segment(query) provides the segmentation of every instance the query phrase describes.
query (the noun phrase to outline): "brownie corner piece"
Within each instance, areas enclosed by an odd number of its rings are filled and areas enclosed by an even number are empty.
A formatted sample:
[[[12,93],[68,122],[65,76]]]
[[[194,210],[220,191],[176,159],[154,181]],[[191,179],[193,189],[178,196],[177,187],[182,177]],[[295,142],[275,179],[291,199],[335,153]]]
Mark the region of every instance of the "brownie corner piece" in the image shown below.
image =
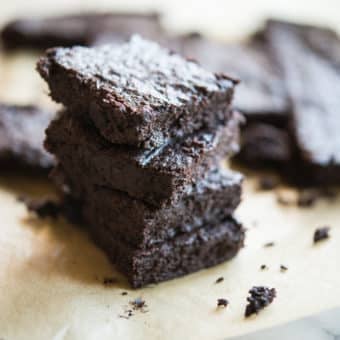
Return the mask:
[[[114,143],[139,146],[160,145],[170,136],[190,133],[202,127],[215,125],[230,116],[230,104],[237,81],[222,74],[217,75],[204,69],[194,61],[188,60],[152,42],[135,35],[126,43],[119,45],[106,45],[89,48],[81,47],[50,49],[38,62],[37,69],[49,85],[52,98],[68,107],[72,112],[86,112],[92,120],[104,138]]]

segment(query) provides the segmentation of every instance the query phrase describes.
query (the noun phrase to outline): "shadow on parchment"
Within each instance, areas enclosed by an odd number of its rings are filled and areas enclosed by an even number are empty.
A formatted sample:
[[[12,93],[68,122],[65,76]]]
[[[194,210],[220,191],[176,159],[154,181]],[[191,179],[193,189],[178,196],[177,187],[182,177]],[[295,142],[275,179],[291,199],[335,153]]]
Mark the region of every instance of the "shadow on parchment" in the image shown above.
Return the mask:
[[[51,196],[55,196],[57,192],[54,186],[52,181],[48,178],[48,174],[46,173],[19,172],[15,171],[6,170],[1,172],[0,179],[0,188],[12,193],[17,196],[26,195],[34,197],[44,196],[47,195]]]
[[[104,286],[104,279],[113,279],[113,283],[104,287],[109,289],[129,289],[129,285],[123,276],[117,272],[101,250],[93,243],[88,234],[85,226],[71,224],[61,217],[55,219],[49,218],[42,219],[37,217],[28,213],[19,223],[25,228],[30,228],[37,237],[37,248],[29,258],[31,271],[37,271],[44,275],[51,277],[55,276],[63,276],[67,279],[76,280],[88,284],[99,285]],[[31,177],[14,174],[4,176],[0,176],[0,189],[7,191],[19,198],[22,195],[29,197],[53,197],[58,194],[52,183],[47,178],[36,176]],[[24,204],[20,202],[16,204]]]

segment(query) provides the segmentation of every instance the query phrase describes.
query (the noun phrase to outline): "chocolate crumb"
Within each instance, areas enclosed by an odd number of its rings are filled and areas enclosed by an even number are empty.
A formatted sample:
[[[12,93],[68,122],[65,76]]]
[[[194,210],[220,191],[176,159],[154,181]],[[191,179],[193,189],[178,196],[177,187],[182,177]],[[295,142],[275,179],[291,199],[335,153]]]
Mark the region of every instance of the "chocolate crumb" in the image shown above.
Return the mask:
[[[289,268],[284,265],[280,265],[280,271],[282,272],[286,272],[288,269]]]
[[[129,303],[133,306],[134,311],[135,310],[142,310],[145,306],[146,308],[146,301],[139,297]]]
[[[258,188],[259,190],[263,190],[266,191],[275,189],[278,185],[279,183],[277,178],[273,176],[267,175],[268,176],[264,176],[259,179]]]
[[[221,307],[225,308],[229,305],[229,301],[228,300],[223,298],[219,298],[217,301],[217,307]]]
[[[128,294],[128,292],[124,291],[120,294],[123,296],[129,295]]]
[[[264,264],[262,264],[260,268],[261,270],[265,270],[269,268]]]
[[[314,206],[315,203],[318,197],[319,198],[320,196],[316,191],[308,190],[304,190],[299,193],[297,201],[297,205],[300,207],[310,207]]]
[[[118,315],[120,319],[121,318],[128,319],[132,316],[134,315],[132,310],[127,310],[125,311],[126,315],[121,315],[123,314]]]
[[[224,281],[224,277],[220,277],[218,278],[217,278],[215,282],[216,284],[220,283]]]
[[[103,284],[106,286],[112,285],[116,283],[117,283],[117,279],[113,277],[109,278],[110,277],[107,277],[103,279]]]
[[[313,239],[314,243],[317,243],[321,241],[329,238],[330,237],[329,233],[330,229],[329,227],[323,227],[315,230],[314,234],[314,238]]]
[[[263,309],[270,304],[271,304],[276,296],[276,289],[274,288],[270,288],[262,286],[255,286],[249,290],[249,294],[251,295],[247,297],[247,299],[248,303],[245,310],[245,316],[246,318],[254,314],[258,314],[259,311]]]
[[[272,242],[268,242],[263,245],[265,248],[273,247],[275,244],[273,241]]]

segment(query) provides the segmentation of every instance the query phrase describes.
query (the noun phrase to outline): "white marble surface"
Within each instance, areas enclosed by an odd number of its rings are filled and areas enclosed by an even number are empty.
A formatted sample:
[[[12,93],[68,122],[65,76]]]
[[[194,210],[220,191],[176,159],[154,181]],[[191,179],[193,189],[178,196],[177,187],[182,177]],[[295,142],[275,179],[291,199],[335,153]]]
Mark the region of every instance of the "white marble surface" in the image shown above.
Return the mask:
[[[309,317],[289,323],[262,331],[243,336],[230,338],[230,340],[304,340],[302,339],[311,340],[340,340],[340,308],[336,308],[314,316]]]

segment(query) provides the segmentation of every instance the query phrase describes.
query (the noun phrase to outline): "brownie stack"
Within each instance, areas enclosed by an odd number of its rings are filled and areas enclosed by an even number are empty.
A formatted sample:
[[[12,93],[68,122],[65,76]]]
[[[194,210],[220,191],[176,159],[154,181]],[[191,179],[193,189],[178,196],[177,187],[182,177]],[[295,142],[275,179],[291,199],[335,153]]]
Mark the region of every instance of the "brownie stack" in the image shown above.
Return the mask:
[[[140,287],[147,284],[166,280],[217,264],[233,257],[243,245],[244,233],[242,226],[231,216],[240,201],[242,178],[240,174],[219,167],[221,160],[234,154],[238,149],[239,125],[241,118],[238,113],[231,111],[230,107],[236,81],[224,75],[216,75],[206,71],[193,61],[186,60],[152,42],[135,36],[125,44],[89,48],[81,47],[50,49],[38,64],[38,70],[49,86],[52,98],[64,105],[64,109],[47,129],[45,147],[57,157],[58,163],[52,174],[59,187],[82,203],[82,213],[93,237],[122,272],[126,274],[133,287]]]

